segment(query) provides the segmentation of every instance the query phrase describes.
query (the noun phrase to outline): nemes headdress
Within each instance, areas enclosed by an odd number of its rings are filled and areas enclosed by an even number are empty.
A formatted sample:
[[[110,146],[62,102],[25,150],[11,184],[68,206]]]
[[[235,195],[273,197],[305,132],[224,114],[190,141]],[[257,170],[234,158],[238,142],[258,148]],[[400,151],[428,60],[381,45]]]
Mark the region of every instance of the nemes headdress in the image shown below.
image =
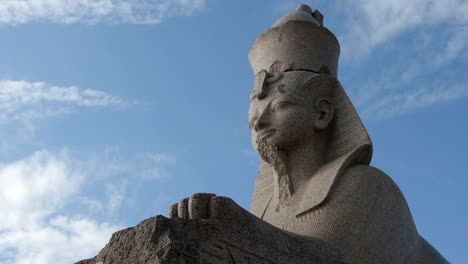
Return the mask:
[[[276,75],[294,71],[308,72],[313,75],[327,75],[337,79],[340,48],[339,43],[334,34],[324,27],[322,14],[306,5],[301,5],[297,10],[280,19],[257,39],[249,54],[249,60],[255,76],[254,95],[261,95],[262,88],[268,78]],[[335,107],[335,118],[329,141],[327,163],[319,173],[323,175],[313,175],[318,180],[322,179],[323,183],[317,183],[328,187],[323,188],[323,194],[314,194],[309,203],[304,206],[304,211],[318,205],[326,198],[334,180],[344,168],[352,164],[369,164],[372,157],[372,144],[369,136],[356,111],[345,91],[337,81],[337,87],[329,87],[336,90],[333,100]],[[259,214],[265,204],[266,194],[273,184],[272,179],[273,168],[263,160],[260,165],[259,173],[252,203],[252,212]],[[335,175],[329,177],[325,175]]]

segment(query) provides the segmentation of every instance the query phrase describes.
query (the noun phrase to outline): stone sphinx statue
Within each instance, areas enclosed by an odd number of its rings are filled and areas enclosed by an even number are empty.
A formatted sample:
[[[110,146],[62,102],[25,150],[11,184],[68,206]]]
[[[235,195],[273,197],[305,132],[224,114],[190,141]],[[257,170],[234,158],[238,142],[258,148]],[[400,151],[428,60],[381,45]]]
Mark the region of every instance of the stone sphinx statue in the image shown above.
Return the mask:
[[[404,196],[391,178],[378,169],[369,165],[372,157],[372,144],[368,134],[350,100],[337,79],[339,44],[335,36],[323,26],[323,15],[303,4],[294,12],[282,18],[257,39],[249,55],[249,59],[255,75],[254,87],[249,114],[249,126],[252,136],[252,143],[262,159],[252,202],[251,214],[276,227],[291,233],[323,240],[341,253],[343,263],[448,263],[432,246],[419,235]],[[208,194],[197,194],[173,206],[169,213],[171,217],[203,218],[210,217],[210,206],[217,206],[215,201],[226,199]],[[219,210],[239,210],[236,205]]]
[[[350,100],[337,79],[339,51],[339,44],[335,36],[323,26],[323,15],[303,4],[294,12],[282,18],[257,39],[249,55],[249,59],[255,76],[249,115],[249,126],[252,136],[252,144],[261,158],[261,162],[252,201],[251,212],[247,212],[230,199],[212,194],[195,194],[171,206],[168,219],[159,217],[150,230],[163,230],[178,222],[182,227],[172,228],[174,233],[187,232],[180,236],[172,235],[170,241],[190,240],[201,229],[204,233],[220,233],[213,241],[217,245],[206,248],[200,242],[189,243],[196,249],[186,254],[186,244],[175,255],[176,261],[166,263],[328,263],[390,264],[401,263],[415,264],[448,263],[426,240],[419,235],[404,196],[390,177],[380,170],[369,165],[372,157],[372,144],[369,136]],[[143,231],[141,237],[148,236],[158,250],[167,247],[172,241],[161,246],[171,235],[147,235]],[[115,235],[109,244],[118,244],[118,237],[138,237],[138,228],[130,234]],[[227,253],[226,258],[212,256],[217,249]],[[220,228],[210,229],[204,229],[209,223],[218,223]],[[202,251],[211,254],[206,260],[200,260]],[[232,254],[235,250],[244,252],[241,259]],[[102,252],[94,262],[108,259]],[[207,241],[213,238],[202,235],[197,241]],[[184,254],[192,261],[180,260]]]

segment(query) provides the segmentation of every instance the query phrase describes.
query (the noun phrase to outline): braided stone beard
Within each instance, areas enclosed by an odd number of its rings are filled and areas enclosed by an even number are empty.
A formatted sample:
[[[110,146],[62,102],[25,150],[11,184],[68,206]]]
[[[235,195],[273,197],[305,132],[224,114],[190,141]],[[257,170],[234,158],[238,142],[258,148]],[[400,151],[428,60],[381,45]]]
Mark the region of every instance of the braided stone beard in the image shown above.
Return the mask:
[[[279,211],[281,207],[285,206],[288,202],[293,193],[293,189],[290,176],[289,171],[287,164],[287,155],[285,151],[278,148],[278,146],[275,146],[269,143],[265,139],[261,140],[258,140],[258,151],[261,157],[274,168],[274,183],[276,193],[278,196],[278,203],[275,211]]]

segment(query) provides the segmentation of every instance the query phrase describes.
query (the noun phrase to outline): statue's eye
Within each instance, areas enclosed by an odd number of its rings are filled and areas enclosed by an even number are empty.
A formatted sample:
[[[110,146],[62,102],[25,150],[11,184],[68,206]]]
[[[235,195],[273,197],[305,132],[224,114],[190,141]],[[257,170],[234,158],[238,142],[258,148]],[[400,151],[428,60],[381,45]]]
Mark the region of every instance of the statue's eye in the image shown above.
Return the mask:
[[[293,103],[288,101],[280,101],[273,105],[273,109],[272,107],[273,112],[279,110],[285,109],[292,105],[293,105]]]

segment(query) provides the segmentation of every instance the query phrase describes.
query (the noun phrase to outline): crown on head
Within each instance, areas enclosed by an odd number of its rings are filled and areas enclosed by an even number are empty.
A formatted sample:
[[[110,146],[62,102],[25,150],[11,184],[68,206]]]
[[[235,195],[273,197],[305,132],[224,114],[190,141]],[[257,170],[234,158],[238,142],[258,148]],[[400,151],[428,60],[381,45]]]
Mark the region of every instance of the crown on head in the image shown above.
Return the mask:
[[[309,71],[321,74],[328,74],[336,78],[338,70],[338,63],[340,48],[338,41],[334,35],[328,29],[323,26],[323,16],[318,10],[313,11],[308,5],[300,5],[297,10],[284,17],[279,20],[268,30],[257,39],[249,54],[249,60],[255,75],[264,70],[272,72],[298,70]]]

